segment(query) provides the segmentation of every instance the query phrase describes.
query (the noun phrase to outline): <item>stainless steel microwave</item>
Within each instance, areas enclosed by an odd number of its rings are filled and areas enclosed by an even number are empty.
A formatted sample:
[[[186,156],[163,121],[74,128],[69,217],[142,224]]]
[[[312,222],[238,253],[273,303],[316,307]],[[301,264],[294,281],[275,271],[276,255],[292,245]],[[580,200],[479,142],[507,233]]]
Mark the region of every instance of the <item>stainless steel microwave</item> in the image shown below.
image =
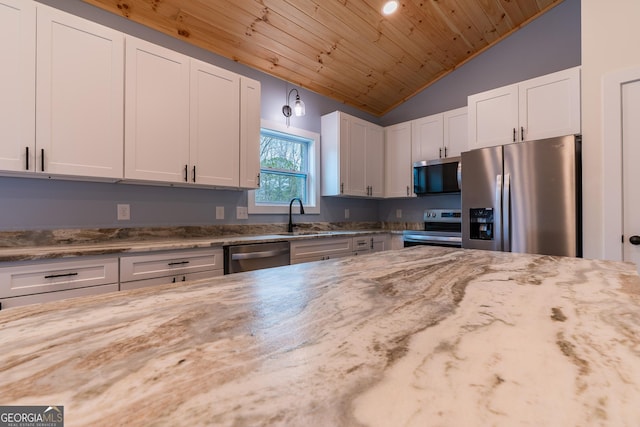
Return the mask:
[[[417,162],[413,164],[414,193],[419,196],[447,193],[457,193],[461,191],[461,157],[452,157],[450,158]]]

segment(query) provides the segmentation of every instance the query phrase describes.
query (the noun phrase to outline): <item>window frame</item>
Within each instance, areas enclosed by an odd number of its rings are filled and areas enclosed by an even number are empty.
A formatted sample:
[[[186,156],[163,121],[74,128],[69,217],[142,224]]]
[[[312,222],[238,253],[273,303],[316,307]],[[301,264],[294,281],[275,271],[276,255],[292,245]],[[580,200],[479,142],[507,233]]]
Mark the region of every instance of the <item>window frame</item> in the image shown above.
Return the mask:
[[[307,139],[311,141],[308,148],[308,162],[307,183],[307,202],[304,204],[305,214],[320,214],[320,134],[306,130],[292,127],[287,127],[283,124],[263,119],[261,122],[261,128],[267,129],[273,131]],[[248,190],[248,210],[249,214],[288,214],[289,210],[289,206],[280,204],[256,204],[255,197],[255,190]],[[298,213],[299,209],[297,202],[294,206],[294,212]]]

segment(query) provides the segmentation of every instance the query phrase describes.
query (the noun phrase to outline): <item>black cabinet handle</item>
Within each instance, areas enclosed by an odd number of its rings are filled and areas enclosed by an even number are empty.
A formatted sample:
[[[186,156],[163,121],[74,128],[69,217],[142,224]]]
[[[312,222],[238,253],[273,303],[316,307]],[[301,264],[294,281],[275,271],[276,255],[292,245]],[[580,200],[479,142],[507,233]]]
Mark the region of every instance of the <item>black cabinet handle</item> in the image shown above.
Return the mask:
[[[447,147],[444,147],[444,157],[447,158]]]
[[[513,134],[512,141],[515,142],[516,142],[516,128],[513,128]]]
[[[440,146],[439,151],[439,158],[442,158],[442,149]]]
[[[189,264],[189,261],[181,261],[179,262],[172,262],[168,263],[168,266],[182,265]]]
[[[186,280],[186,276],[183,276],[182,281],[185,282]]]
[[[44,149],[41,149],[41,171],[44,172],[45,168],[45,162]]]
[[[629,242],[634,245],[640,245],[640,236],[636,235],[634,235],[629,238]]]
[[[192,179],[195,184],[196,180],[196,167],[194,164],[192,172]]]
[[[26,169],[28,172],[29,168],[29,148],[27,145],[26,150]]]
[[[184,181],[187,182],[188,182],[188,165],[185,165],[184,170]]]
[[[524,129],[525,128],[521,127],[521,141],[524,141]]]
[[[47,275],[43,277],[46,279],[53,278],[68,277],[77,276],[78,274],[76,271],[75,273],[57,274]]]

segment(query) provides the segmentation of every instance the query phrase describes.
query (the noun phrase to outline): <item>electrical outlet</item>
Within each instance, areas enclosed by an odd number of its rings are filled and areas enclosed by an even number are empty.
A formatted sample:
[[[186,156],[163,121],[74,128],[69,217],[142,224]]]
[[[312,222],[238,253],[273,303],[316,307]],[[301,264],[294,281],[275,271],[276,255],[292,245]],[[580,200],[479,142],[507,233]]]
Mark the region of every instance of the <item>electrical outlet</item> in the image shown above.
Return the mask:
[[[120,221],[125,221],[130,220],[130,205],[128,204],[117,204],[117,219]]]
[[[402,210],[400,209],[396,209],[396,218],[402,218]]]
[[[224,219],[225,214],[224,210],[224,206],[217,206],[216,209],[216,220],[220,220]]]
[[[350,212],[348,208],[347,207],[344,211],[344,213],[345,219],[349,219],[350,215]]]
[[[238,206],[237,208],[236,215],[237,219],[248,219],[248,208],[246,207],[242,207]]]

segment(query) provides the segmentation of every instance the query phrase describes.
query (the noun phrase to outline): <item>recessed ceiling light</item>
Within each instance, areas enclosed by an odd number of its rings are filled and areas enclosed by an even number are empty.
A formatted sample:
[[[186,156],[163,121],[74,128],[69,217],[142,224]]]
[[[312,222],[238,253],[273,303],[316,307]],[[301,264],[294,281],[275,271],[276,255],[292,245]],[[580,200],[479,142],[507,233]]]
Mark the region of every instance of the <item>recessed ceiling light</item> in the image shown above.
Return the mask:
[[[397,10],[398,6],[398,2],[394,0],[385,3],[382,10],[383,14],[388,15],[392,14],[393,13]]]

